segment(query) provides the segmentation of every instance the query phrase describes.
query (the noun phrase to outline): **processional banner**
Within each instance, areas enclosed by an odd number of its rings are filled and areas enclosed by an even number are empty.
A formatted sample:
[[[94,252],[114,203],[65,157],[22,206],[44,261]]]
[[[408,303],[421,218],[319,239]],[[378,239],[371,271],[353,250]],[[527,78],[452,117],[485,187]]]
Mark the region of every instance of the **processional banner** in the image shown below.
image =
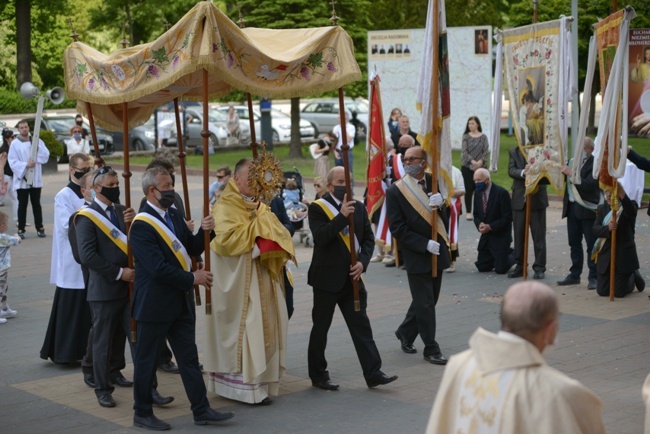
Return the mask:
[[[447,40],[445,6],[444,0],[437,1],[429,0],[425,38],[425,43],[419,79],[416,103],[417,110],[421,112],[421,121],[419,129],[418,140],[422,147],[428,154],[430,167],[438,163],[438,185],[440,194],[448,200],[453,193],[452,172],[452,158],[450,134],[450,90],[449,61]],[[432,99],[432,91],[434,80],[438,81],[439,90],[436,101]],[[434,59],[439,63],[438,77],[433,77],[433,65]],[[438,14],[438,34],[434,36],[434,13]],[[437,105],[438,118],[434,119],[434,104]],[[435,139],[437,143],[437,155],[434,155],[433,145]],[[438,9],[434,12],[434,3],[438,3]]]
[[[568,65],[569,53],[566,49],[567,34],[565,20],[556,20],[502,31],[502,40],[504,49],[506,78],[514,129],[519,147],[531,166],[526,175],[526,194],[535,192],[539,182],[546,178],[557,192],[564,192],[564,178],[560,171],[564,161],[564,147],[562,129],[567,130],[562,119],[566,112],[565,78]]]
[[[650,28],[642,29],[629,29],[629,53],[628,60],[630,71],[629,95],[628,104],[629,119],[628,126],[630,132],[640,137],[650,137]]]

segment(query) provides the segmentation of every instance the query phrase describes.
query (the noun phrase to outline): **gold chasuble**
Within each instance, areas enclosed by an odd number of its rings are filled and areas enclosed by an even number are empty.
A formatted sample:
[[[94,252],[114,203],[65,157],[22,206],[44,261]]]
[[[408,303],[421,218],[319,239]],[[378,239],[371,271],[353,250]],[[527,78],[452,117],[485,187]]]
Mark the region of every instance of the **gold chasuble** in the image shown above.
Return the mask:
[[[224,397],[252,404],[260,402],[269,396],[278,394],[279,379],[285,372],[286,341],[288,317],[284,292],[282,266],[290,259],[295,261],[293,241],[288,231],[266,205],[256,201],[244,200],[232,178],[211,212],[215,220],[215,238],[211,241],[210,250],[214,280],[212,291],[213,303],[213,314],[205,316],[206,332],[206,349],[203,361],[209,374],[208,389]]]

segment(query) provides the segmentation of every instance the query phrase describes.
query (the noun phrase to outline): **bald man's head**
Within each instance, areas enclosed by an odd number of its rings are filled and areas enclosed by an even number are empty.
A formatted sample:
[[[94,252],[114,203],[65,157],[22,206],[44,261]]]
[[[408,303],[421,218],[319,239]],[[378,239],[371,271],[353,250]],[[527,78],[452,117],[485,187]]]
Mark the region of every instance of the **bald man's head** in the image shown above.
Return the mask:
[[[403,155],[406,150],[407,149],[414,146],[415,144],[415,140],[411,135],[407,134],[400,136],[398,143],[399,150]]]
[[[557,331],[557,324],[559,309],[557,297],[553,290],[548,285],[538,282],[524,281],[511,286],[505,293],[501,308],[501,325],[502,330],[519,336],[531,342],[542,352],[545,346],[554,342]]]

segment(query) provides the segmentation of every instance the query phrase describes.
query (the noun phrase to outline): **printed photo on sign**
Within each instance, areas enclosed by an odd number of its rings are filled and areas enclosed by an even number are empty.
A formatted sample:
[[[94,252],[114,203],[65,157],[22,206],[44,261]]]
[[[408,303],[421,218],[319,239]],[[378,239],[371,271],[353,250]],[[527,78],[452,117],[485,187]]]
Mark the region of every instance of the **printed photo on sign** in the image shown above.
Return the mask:
[[[475,32],[475,48],[474,52],[478,55],[488,54],[489,50],[488,29],[476,29]]]
[[[631,29],[629,33],[629,67],[630,75],[629,86],[628,109],[629,115],[628,120],[629,134],[641,137],[650,137],[650,29]]]
[[[520,70],[518,76],[519,89],[518,108],[520,135],[520,141],[523,146],[539,145],[544,143],[544,133],[545,135],[544,120],[545,76],[546,69],[544,65],[537,67]]]

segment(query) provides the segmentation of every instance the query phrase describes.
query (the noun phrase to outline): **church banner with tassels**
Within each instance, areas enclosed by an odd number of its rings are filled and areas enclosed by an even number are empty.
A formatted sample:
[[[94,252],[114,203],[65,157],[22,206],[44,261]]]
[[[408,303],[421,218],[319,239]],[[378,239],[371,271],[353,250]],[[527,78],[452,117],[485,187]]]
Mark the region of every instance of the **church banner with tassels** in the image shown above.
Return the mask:
[[[449,199],[453,193],[452,172],[452,158],[450,134],[450,97],[449,56],[447,42],[445,4],[443,0],[438,0],[438,10],[434,12],[434,2],[430,0],[428,7],[425,42],[417,92],[416,107],[421,113],[421,121],[417,138],[422,147],[428,153],[430,167],[437,160],[439,167],[438,181],[439,191],[444,198]],[[438,80],[439,95],[436,101],[432,101],[432,88],[434,80]],[[438,35],[434,35],[433,21],[435,12],[439,17],[439,30]],[[439,77],[433,77],[433,59],[438,59],[439,65]],[[437,159],[433,152],[434,136],[437,136],[438,152]],[[438,107],[438,119],[433,120],[433,109],[435,103]]]
[[[565,61],[568,57],[566,50],[564,20],[556,20],[502,31],[506,76],[514,128],[519,147],[527,157],[530,168],[526,175],[526,192],[531,193],[535,191],[539,182],[546,178],[557,192],[564,192],[564,178],[559,169],[564,163],[564,145],[562,141],[562,119],[566,98],[563,94],[565,72]]]

